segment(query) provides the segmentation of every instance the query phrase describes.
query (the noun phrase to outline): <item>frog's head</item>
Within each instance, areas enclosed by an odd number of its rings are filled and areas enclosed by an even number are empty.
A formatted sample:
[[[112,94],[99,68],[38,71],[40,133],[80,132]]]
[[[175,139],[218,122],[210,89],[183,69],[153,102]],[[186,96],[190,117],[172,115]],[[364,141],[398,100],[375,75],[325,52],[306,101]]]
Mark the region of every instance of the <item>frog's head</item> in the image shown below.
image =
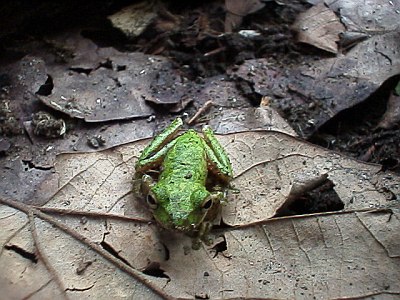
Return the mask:
[[[175,229],[180,231],[189,232],[198,229],[199,225],[202,223],[208,212],[213,206],[213,199],[210,192],[203,186],[199,184],[186,184],[178,186],[166,186],[154,185],[150,190],[147,196],[147,203],[152,210],[155,218],[162,226],[168,229]]]

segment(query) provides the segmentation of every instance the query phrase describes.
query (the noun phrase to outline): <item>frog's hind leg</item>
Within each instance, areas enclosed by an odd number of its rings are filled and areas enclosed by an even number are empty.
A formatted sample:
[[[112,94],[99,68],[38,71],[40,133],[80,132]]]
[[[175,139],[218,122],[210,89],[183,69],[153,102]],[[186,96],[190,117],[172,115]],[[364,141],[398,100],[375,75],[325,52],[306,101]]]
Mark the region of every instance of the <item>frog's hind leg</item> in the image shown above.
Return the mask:
[[[135,168],[138,173],[144,173],[153,168],[160,166],[165,156],[170,149],[175,145],[176,141],[177,140],[173,140],[170,142],[153,155],[145,159],[139,159],[136,164]]]
[[[182,127],[183,123],[182,118],[176,118],[174,121],[152,140],[150,144],[143,150],[135,166],[136,171],[145,171],[150,169],[160,164],[166,152],[164,148],[169,143],[176,137],[178,130]]]
[[[232,174],[232,167],[229,158],[224,149],[215,136],[211,128],[207,126],[204,126],[202,132],[203,130],[205,149],[208,157],[209,163],[211,166],[211,171],[217,174],[223,181],[228,182],[232,179],[233,175]]]

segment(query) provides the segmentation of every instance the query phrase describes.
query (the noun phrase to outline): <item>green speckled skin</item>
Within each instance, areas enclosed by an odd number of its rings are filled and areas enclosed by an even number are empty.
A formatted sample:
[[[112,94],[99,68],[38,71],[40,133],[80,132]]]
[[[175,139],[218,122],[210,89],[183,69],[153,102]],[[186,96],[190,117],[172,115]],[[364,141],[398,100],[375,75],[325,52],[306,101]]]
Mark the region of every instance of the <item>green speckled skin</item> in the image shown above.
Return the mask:
[[[158,181],[151,190],[159,201],[159,205],[155,213],[157,219],[166,225],[172,223],[175,228],[183,230],[189,230],[193,227],[191,224],[198,225],[202,220],[201,205],[206,198],[210,196],[210,192],[206,190],[205,186],[207,174],[207,160],[201,137],[194,130],[190,130],[176,138],[174,146],[169,150],[161,166],[162,170]]]
[[[178,118],[160,134],[154,138],[150,145],[146,147],[135,166],[138,177],[142,176],[142,183],[141,190],[147,197],[151,196],[154,201],[153,214],[156,220],[164,227],[189,233],[202,239],[211,227],[210,221],[216,216],[219,209],[221,200],[224,200],[225,193],[221,191],[221,186],[210,191],[206,187],[207,180],[211,171],[226,188],[232,178],[232,169],[227,155],[210,128],[203,128],[204,138],[193,130],[189,130],[177,137],[176,136],[178,130],[183,124],[182,120]],[[155,168],[161,170],[156,182],[146,173]],[[206,202],[211,199],[213,204],[209,207],[204,207]]]

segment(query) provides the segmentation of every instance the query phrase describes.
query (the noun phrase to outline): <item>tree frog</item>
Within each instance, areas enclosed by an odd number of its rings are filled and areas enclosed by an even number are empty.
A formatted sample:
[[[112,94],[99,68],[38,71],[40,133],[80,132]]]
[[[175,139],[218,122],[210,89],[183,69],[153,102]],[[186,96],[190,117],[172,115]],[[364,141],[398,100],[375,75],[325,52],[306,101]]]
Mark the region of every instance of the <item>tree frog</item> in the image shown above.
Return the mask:
[[[167,128],[154,138],[150,144],[144,149],[135,165],[136,173],[135,177],[139,182],[139,191],[146,197],[146,201],[152,212],[155,219],[162,227],[183,232],[194,238],[192,248],[196,249],[200,247],[201,239],[206,243],[210,242],[207,235],[212,226],[212,222],[220,211],[220,204],[225,201],[227,188],[232,178],[232,169],[230,161],[224,149],[214,135],[213,131],[207,126],[202,129],[203,136],[191,129],[179,135],[179,130],[183,124],[183,120],[177,117]]]

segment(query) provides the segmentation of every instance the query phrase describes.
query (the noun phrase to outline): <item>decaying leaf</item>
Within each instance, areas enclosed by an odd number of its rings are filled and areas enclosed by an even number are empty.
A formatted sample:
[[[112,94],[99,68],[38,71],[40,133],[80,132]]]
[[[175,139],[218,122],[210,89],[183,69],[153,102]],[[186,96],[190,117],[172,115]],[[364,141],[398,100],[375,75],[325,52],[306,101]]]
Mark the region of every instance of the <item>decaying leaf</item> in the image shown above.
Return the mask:
[[[107,18],[112,22],[113,26],[119,29],[128,37],[133,38],[139,36],[147,27],[157,16],[157,0],[150,1],[142,1],[126,7],[110,16]]]
[[[106,49],[108,56],[105,52],[101,57],[108,57],[103,62],[99,62],[98,66],[87,74],[78,68],[74,71],[58,68],[50,72],[54,86],[52,93],[48,96],[39,96],[43,103],[56,110],[61,111],[75,118],[83,119],[88,122],[101,122],[113,120],[120,120],[138,117],[143,117],[151,115],[152,111],[146,103],[143,96],[147,93],[148,85],[146,85],[157,73],[148,74],[162,63],[160,59],[148,57],[139,53],[129,53],[123,54],[111,49]],[[110,62],[106,64],[107,59]]]
[[[383,115],[381,120],[377,126],[377,127],[382,128],[388,129],[394,126],[400,122],[400,95],[396,95],[396,94],[392,92],[389,97],[389,99],[387,105],[385,114]]]
[[[334,11],[340,13],[341,22],[346,26],[348,31],[372,33],[378,33],[383,30],[390,32],[398,30],[398,23],[400,19],[399,13],[400,3],[398,0],[390,1],[380,0],[363,2],[343,0],[327,0],[323,1]]]
[[[319,3],[303,13],[299,14],[296,21],[293,25],[293,28],[298,32],[297,38],[299,42],[307,43],[329,52],[336,53],[338,52],[338,47],[337,43],[339,40],[339,34],[344,32],[345,28],[333,11],[323,3]]]
[[[255,94],[272,97],[282,106],[291,108],[294,113],[293,119],[302,114],[304,119],[298,125],[305,136],[313,133],[328,120],[341,111],[363,101],[379,88],[384,81],[397,74],[400,67],[400,46],[398,42],[400,38],[400,32],[389,32],[374,36],[351,49],[346,55],[310,62],[306,64],[294,67],[283,72],[272,66],[267,59],[248,60],[232,73],[252,84]]]
[[[225,109],[218,114],[210,121],[210,125],[214,128],[216,133],[223,134],[252,130],[272,130],[282,132],[293,136],[297,136],[295,132],[285,120],[270,106],[261,104],[259,108],[229,108]]]
[[[314,133],[325,123],[340,112],[365,100],[381,86],[383,82],[399,73],[400,65],[400,52],[398,23],[400,19],[400,15],[395,10],[400,11],[398,1],[373,1],[366,4],[356,1],[325,1],[326,5],[335,12],[346,27],[346,33],[361,33],[363,38],[356,41],[360,42],[337,57],[306,61],[296,65],[279,67],[266,58],[248,60],[231,74],[247,82],[253,95],[271,97],[273,105],[288,113],[286,117],[290,124],[303,136],[308,136]],[[370,13],[375,10],[377,15]]]
[[[183,298],[208,297],[213,299],[236,298],[337,298],[366,297],[372,295],[400,295],[398,217],[398,201],[387,209],[388,199],[380,191],[384,188],[398,194],[398,176],[379,173],[380,167],[355,161],[311,145],[280,132],[245,132],[217,136],[231,157],[235,176],[233,183],[239,194],[231,193],[222,215],[225,226],[212,232],[216,237],[214,247],[205,247],[197,251],[190,250],[191,241],[187,237],[158,229],[157,224],[148,224],[152,216],[143,204],[134,200],[131,190],[135,162],[141,150],[150,141],[144,140],[95,153],[72,153],[58,156],[52,181],[57,184],[49,186],[44,182],[32,198],[31,206],[15,201],[0,198],[1,245],[0,268],[13,270],[0,275],[0,285],[4,293],[18,297],[60,297],[64,295],[71,299],[91,297],[144,298],[164,297]],[[335,190],[344,204],[344,211],[290,217],[273,218],[275,210],[285,202],[288,192],[295,183],[314,178],[324,173],[335,185]]]
[[[225,0],[225,7],[227,11],[225,18],[225,32],[231,32],[241,24],[243,17],[244,17],[261,9],[265,6],[266,1],[256,0]]]
[[[35,167],[42,168],[49,168],[53,166],[56,156],[61,153],[82,152],[91,152],[111,148],[129,142],[138,140],[152,136],[155,128],[155,124],[146,120],[137,120],[134,122],[122,122],[114,124],[109,124],[88,126],[87,124],[77,124],[72,132],[67,133],[65,137],[61,139],[51,140],[33,134],[33,129],[30,121],[24,123],[26,132],[33,143],[31,150],[33,155],[30,161]],[[97,147],[89,141],[93,138],[104,141]],[[42,152],[45,148],[45,153]]]

